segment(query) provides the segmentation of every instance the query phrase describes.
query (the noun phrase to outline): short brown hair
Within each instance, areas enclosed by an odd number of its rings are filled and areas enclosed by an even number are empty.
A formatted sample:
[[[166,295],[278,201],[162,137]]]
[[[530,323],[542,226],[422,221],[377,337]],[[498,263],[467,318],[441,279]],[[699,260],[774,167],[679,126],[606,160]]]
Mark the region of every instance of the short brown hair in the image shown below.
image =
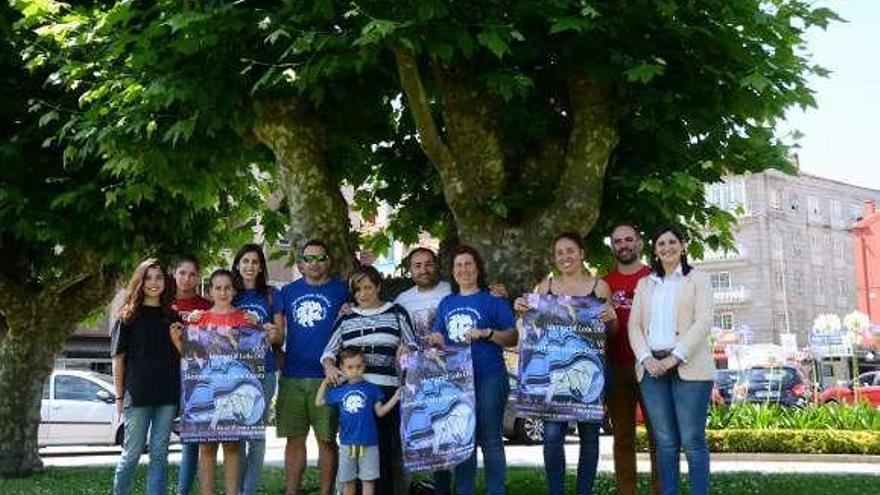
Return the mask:
[[[343,347],[340,352],[338,357],[340,364],[346,360],[358,357],[364,358],[365,354],[362,348],[358,347]]]

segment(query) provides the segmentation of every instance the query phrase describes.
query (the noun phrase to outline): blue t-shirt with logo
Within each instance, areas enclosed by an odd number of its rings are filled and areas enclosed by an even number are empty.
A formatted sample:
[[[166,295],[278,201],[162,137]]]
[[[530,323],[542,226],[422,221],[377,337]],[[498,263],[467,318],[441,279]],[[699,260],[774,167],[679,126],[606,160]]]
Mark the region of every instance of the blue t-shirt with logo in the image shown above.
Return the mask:
[[[358,445],[369,446],[378,444],[378,435],[374,410],[375,404],[383,400],[384,394],[377,385],[362,380],[356,383],[345,383],[337,387],[329,389],[326,394],[326,404],[338,406],[339,416],[339,431],[340,445]]]
[[[272,322],[272,306],[268,298],[262,293],[255,289],[246,289],[238,294],[232,304],[238,309],[256,314],[259,319],[258,324],[261,326],[266,323]],[[270,345],[266,353],[266,373],[274,373],[277,369],[274,355]],[[270,287],[273,302],[279,298],[279,294],[278,290]]]
[[[474,294],[466,295],[454,293],[444,298],[439,305],[434,323],[434,331],[443,334],[447,341],[462,343],[466,341],[466,332],[472,328],[491,329],[495,331],[507,331],[515,326],[515,320],[512,310],[505,299],[491,295],[486,289]],[[472,341],[471,348],[475,380],[499,374],[506,374],[506,367],[503,358],[502,348],[494,343],[484,340]]]
[[[336,277],[332,277],[323,285],[308,285],[303,277],[285,285],[273,302],[273,314],[284,313],[287,328],[285,362],[282,372],[283,377],[310,378],[323,378],[325,373],[319,359],[331,336],[335,321],[342,305],[352,299],[344,282]]]

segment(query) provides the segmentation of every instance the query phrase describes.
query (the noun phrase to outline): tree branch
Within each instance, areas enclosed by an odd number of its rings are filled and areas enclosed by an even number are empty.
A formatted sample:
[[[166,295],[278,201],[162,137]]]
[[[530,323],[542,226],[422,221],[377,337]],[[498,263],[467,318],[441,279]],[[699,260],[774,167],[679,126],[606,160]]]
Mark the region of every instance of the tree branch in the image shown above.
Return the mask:
[[[296,246],[301,246],[310,239],[321,239],[329,245],[335,269],[344,276],[348,276],[354,268],[355,247],[349,234],[350,228],[347,206],[338,185],[332,183],[327,172],[325,150],[325,129],[311,105],[303,101],[293,99],[268,99],[255,102],[257,117],[253,128],[254,136],[274,153],[282,179],[281,186],[287,201],[291,221],[289,234],[291,242]]]
[[[395,45],[392,49],[396,60],[400,82],[419,133],[420,145],[431,162],[442,176],[450,175],[454,166],[454,156],[440,135],[435,121],[431,112],[430,102],[420,76],[418,65],[411,51]]]
[[[572,123],[565,160],[565,169],[560,179],[555,199],[537,220],[543,236],[552,235],[554,231],[569,230],[585,235],[589,233],[598,218],[601,205],[605,172],[612,152],[619,140],[614,117],[610,112],[610,95],[597,84],[582,78],[576,78],[569,81],[569,108],[572,118]]]

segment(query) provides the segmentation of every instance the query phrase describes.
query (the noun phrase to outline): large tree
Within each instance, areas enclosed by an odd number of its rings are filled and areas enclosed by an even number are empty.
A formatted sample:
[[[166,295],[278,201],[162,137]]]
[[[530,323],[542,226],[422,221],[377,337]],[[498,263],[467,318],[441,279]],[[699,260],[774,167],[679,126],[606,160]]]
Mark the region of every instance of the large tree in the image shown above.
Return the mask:
[[[67,143],[72,123],[100,110],[79,107],[75,95],[44,84],[57,76],[38,67],[28,72],[21,56],[31,41],[26,31],[13,34],[13,26],[21,17],[5,2],[0,5],[0,150],[0,301],[0,476],[26,474],[42,468],[36,447],[42,384],[52,369],[54,358],[80,322],[105,307],[125,271],[142,256],[155,255],[167,260],[170,254],[185,252],[216,253],[218,248],[252,239],[253,214],[264,202],[265,190],[231,154],[240,155],[240,142],[232,149],[218,145],[215,156],[175,156],[156,153],[148,146],[141,146],[142,154],[122,160],[108,151],[90,151]],[[195,169],[211,162],[211,174],[198,174]],[[178,169],[175,160],[191,161],[195,165]]]
[[[146,1],[61,3],[50,0],[14,0],[14,5],[24,14],[22,56],[29,67],[46,76],[46,88],[75,98],[76,105],[59,110],[43,105],[36,113],[58,126],[53,141],[77,167],[92,164],[111,177],[118,172],[138,179],[125,189],[145,200],[157,187],[173,198],[189,195],[191,181],[221,187],[230,173],[258,177],[253,168],[277,171],[285,197],[292,241],[321,236],[330,242],[344,271],[350,268],[359,241],[352,235],[339,187],[344,181],[358,188],[354,205],[369,215],[379,200],[397,206],[391,233],[409,242],[422,230],[477,246],[487,257],[492,278],[506,282],[514,292],[529,285],[545,273],[548,263],[546,245],[553,233],[569,229],[589,238],[597,249],[611,221],[632,218],[647,229],[669,220],[685,224],[696,238],[714,247],[731,241],[732,215],[706,204],[702,186],[727,174],[787,167],[786,149],[773,135],[774,125],[788,107],[814,105],[806,77],[824,72],[808,60],[803,35],[812,26],[824,27],[835,15],[804,0],[570,0],[468,1],[448,0],[282,1]],[[217,200],[210,187],[188,200],[203,206]],[[118,198],[114,189],[100,189],[105,197]]]
[[[495,1],[367,1],[355,2],[118,2],[77,5],[22,1],[44,38],[54,42],[64,85],[94,85],[86,105],[111,111],[84,126],[85,140],[101,139],[100,132],[125,117],[126,128],[148,142],[160,142],[162,133],[179,133],[184,147],[212,146],[215,138],[178,132],[204,126],[233,131],[245,141],[256,139],[272,150],[282,177],[295,241],[317,232],[328,238],[346,261],[358,246],[349,237],[346,209],[337,191],[341,180],[363,187],[358,206],[368,209],[380,199],[400,207],[392,225],[407,241],[425,227],[477,246],[488,256],[491,274],[519,290],[546,271],[546,241],[556,232],[567,229],[592,238],[594,247],[612,220],[630,217],[648,228],[662,222],[679,221],[714,247],[729,241],[734,217],[705,203],[701,184],[719,180],[724,174],[787,167],[786,148],[772,136],[774,125],[788,107],[814,105],[805,77],[823,70],[809,63],[802,34],[812,26],[825,27],[835,14],[802,0],[599,1],[595,0]]]

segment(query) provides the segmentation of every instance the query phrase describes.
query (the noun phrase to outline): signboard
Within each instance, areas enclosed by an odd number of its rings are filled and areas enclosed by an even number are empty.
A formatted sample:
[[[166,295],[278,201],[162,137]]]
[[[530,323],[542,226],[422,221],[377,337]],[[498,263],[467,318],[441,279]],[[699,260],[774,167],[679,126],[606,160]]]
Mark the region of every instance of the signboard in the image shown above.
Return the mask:
[[[470,345],[448,344],[443,351],[431,348],[411,353],[404,357],[405,381],[401,404],[401,435],[403,446],[404,467],[409,472],[447,470],[469,458],[474,450],[476,419],[473,368]]]
[[[267,346],[265,331],[251,326],[245,319],[242,312],[223,314],[205,312],[198,323],[191,323],[185,328],[181,369],[182,388],[181,399],[181,440],[186,443],[218,442],[263,439],[265,431],[263,417],[267,406],[262,385],[265,374],[265,357]]]
[[[520,333],[519,378],[516,390],[518,412],[523,415],[558,421],[581,421],[601,423],[604,415],[603,395],[605,384],[605,362],[606,328],[599,316],[605,303],[593,297],[579,297],[527,294],[531,308],[521,318]]]

